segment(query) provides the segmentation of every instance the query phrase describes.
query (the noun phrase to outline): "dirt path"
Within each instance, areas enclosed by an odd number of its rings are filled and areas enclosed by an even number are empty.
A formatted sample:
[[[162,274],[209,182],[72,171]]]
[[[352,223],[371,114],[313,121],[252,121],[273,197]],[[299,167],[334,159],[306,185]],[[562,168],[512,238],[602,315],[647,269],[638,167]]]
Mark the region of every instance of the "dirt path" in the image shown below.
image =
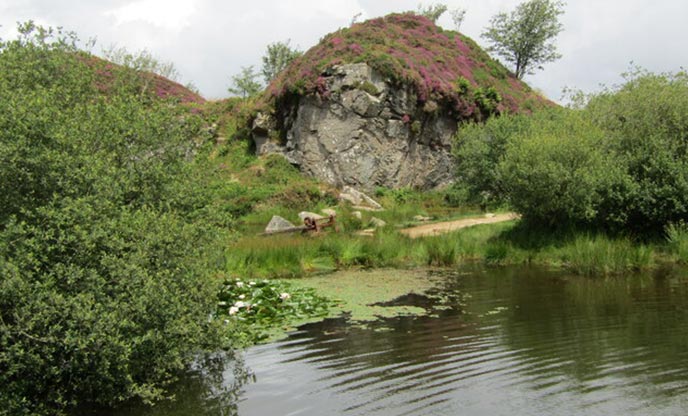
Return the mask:
[[[402,233],[412,238],[437,235],[476,225],[502,222],[512,220],[520,217],[514,213],[505,213],[507,214],[491,215],[489,214],[484,217],[462,219],[458,220],[434,223],[412,227],[401,230]]]

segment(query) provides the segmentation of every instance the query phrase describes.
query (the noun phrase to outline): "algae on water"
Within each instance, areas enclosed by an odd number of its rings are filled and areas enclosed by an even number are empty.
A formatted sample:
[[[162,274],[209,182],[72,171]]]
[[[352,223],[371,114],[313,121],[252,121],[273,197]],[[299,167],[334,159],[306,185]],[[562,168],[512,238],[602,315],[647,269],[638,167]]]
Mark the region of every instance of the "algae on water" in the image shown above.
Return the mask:
[[[435,286],[440,280],[440,276],[434,276],[424,269],[405,270],[395,269],[342,271],[322,276],[312,277],[307,277],[293,281],[297,285],[315,289],[319,294],[335,301],[336,305],[331,311],[331,315],[350,314],[351,321],[369,321],[381,317],[390,317],[406,315],[424,315],[428,313],[427,309],[419,306],[381,306],[386,303],[390,304],[396,299],[412,294],[423,295]]]

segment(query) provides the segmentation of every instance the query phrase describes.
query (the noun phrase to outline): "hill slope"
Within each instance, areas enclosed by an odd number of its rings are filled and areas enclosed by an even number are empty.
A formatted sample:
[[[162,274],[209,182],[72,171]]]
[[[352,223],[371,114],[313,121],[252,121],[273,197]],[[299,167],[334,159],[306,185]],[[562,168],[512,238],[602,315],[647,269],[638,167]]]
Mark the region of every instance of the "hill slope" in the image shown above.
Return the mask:
[[[458,33],[443,30],[424,17],[411,14],[394,14],[362,23],[325,36],[320,43],[295,60],[269,85],[262,98],[267,111],[256,118],[253,125],[253,136],[258,153],[281,153],[305,173],[337,186],[349,185],[370,190],[378,186],[394,188],[411,187],[427,189],[445,186],[453,181],[455,169],[451,148],[459,122],[480,121],[497,114],[530,111],[553,104],[534,92],[499,63],[493,60],[470,39]]]
[[[335,65],[350,63],[366,63],[395,84],[413,86],[418,102],[423,103],[433,101],[450,110],[460,119],[472,118],[481,119],[493,113],[527,111],[552,104],[533,91],[498,62],[492,59],[471,39],[457,32],[443,30],[425,17],[412,14],[394,14],[360,23],[325,36],[321,42],[292,63],[268,88],[268,100],[278,103],[293,94],[324,93],[323,74]]]
[[[148,94],[152,97],[162,99],[175,99],[182,103],[187,104],[191,103],[202,104],[207,101],[197,93],[178,83],[152,72],[140,71],[120,65],[116,64],[92,55],[83,53],[83,59],[87,65],[94,70],[95,81],[96,85],[101,92],[106,93],[114,88],[118,88],[123,84],[128,86],[136,85],[141,89],[140,93]]]

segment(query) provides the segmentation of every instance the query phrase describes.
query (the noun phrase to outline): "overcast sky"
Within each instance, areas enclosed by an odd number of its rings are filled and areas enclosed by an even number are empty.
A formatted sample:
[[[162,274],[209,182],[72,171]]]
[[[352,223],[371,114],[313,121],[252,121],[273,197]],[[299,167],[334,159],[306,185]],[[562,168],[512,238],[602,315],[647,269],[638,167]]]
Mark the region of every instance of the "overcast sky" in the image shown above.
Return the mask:
[[[97,54],[111,45],[126,47],[130,52],[146,48],[162,61],[174,63],[181,75],[181,83],[192,82],[207,99],[226,97],[231,75],[238,73],[242,66],[255,65],[257,70],[268,43],[291,39],[291,44],[305,50],[315,45],[324,35],[349,24],[354,15],[361,13],[362,20],[390,13],[417,9],[418,0],[82,0],[0,0],[0,38],[9,39],[16,33],[16,22],[31,19],[45,26],[60,26],[78,33],[81,39],[95,38],[98,42],[92,52]],[[600,84],[612,85],[621,82],[621,73],[629,69],[631,62],[655,72],[677,71],[688,66],[688,51],[685,21],[688,16],[688,0],[569,0],[562,18],[564,29],[556,41],[563,59],[546,65],[543,71],[526,77],[526,81],[552,99],[559,100],[563,88],[568,86],[589,92],[598,90]],[[480,34],[495,13],[512,10],[522,0],[441,0],[451,8],[461,7],[468,10],[461,31],[483,45]],[[452,29],[451,17],[447,14],[437,23]]]

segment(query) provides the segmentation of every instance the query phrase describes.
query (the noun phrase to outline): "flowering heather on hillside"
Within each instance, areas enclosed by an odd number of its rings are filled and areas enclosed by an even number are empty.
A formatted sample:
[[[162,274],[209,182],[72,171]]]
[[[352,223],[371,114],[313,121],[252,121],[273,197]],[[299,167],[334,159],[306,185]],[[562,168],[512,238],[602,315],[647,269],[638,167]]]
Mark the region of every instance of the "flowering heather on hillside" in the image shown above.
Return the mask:
[[[549,101],[535,93],[499,63],[491,58],[471,39],[456,32],[443,30],[427,18],[409,13],[394,14],[360,23],[325,36],[320,43],[298,58],[268,86],[265,98],[273,104],[293,94],[299,95],[318,93],[327,97],[324,93],[321,77],[328,69],[337,64],[365,62],[396,85],[410,85],[414,88],[419,103],[434,101],[453,112],[460,118],[471,118],[481,107],[493,105],[492,112],[519,112],[549,105]]]
[[[95,70],[95,80],[96,86],[101,92],[106,93],[113,88],[124,79],[128,79],[143,88],[154,97],[162,99],[175,99],[184,104],[202,104],[206,101],[203,97],[178,83],[154,73],[148,72],[136,71],[113,63],[91,55],[84,55],[84,61]]]

